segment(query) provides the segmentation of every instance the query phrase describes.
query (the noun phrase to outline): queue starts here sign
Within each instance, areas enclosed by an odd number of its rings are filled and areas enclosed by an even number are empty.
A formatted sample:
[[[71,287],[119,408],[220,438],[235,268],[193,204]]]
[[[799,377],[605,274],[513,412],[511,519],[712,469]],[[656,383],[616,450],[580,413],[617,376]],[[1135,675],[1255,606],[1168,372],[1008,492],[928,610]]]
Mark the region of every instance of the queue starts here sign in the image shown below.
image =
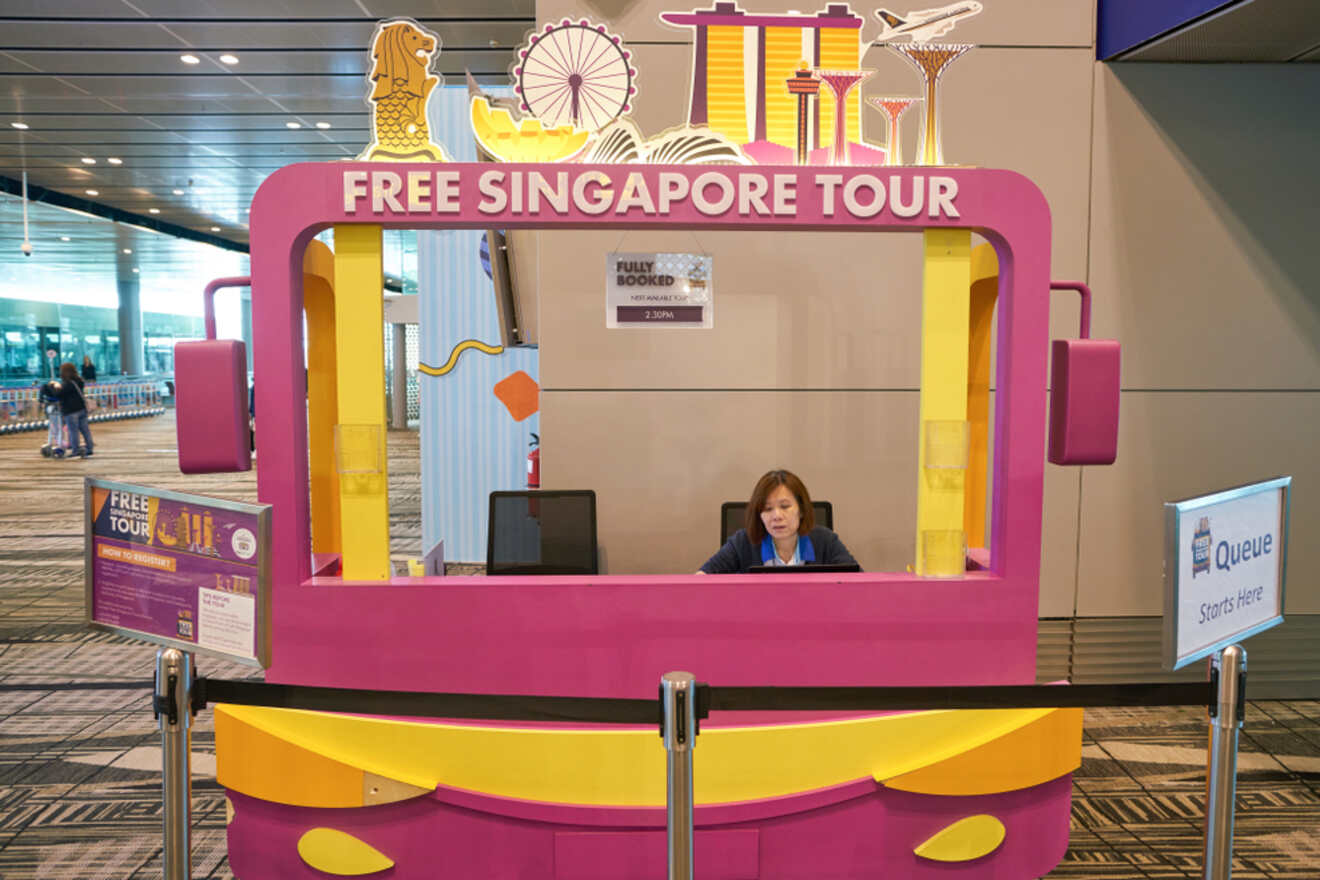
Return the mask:
[[[1289,504],[1290,476],[1199,497],[1165,504],[1166,527],[1164,647],[1166,667],[1175,670],[1282,622]]]
[[[713,257],[705,254],[675,253],[615,253],[606,254],[606,328],[647,326],[699,328],[713,328]]]

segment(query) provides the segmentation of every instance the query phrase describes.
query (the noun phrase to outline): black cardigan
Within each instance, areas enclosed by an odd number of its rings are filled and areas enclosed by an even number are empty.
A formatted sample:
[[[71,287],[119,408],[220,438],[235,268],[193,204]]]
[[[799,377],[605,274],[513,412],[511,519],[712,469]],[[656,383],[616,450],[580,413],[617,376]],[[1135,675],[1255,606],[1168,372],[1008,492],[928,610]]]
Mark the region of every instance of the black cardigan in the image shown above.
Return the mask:
[[[84,386],[81,378],[75,376],[72,380],[63,380],[60,395],[61,414],[65,416],[73,415],[86,409],[86,401],[82,390]]]
[[[750,567],[762,564],[760,545],[753,545],[745,530],[740,529],[731,536],[726,544],[701,566],[700,570],[708,574],[745,573]],[[806,535],[812,544],[816,557],[815,564],[856,564],[855,560],[835,533],[823,526],[816,526]]]

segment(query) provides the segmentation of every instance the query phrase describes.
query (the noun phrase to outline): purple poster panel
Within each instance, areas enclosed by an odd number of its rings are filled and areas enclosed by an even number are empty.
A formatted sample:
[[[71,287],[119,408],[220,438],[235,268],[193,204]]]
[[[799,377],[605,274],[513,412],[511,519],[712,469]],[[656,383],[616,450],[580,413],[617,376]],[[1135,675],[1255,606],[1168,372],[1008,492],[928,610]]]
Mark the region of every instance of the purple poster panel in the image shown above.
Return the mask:
[[[222,500],[88,479],[88,623],[163,644],[222,655],[231,659],[266,665],[265,622],[270,601],[265,589],[268,507],[227,502]]]

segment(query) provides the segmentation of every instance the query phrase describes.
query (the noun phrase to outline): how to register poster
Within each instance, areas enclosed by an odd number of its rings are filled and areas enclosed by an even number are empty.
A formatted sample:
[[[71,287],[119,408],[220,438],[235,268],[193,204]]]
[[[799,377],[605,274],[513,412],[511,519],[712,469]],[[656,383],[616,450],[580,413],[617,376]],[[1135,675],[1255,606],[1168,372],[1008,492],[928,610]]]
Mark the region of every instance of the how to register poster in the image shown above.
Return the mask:
[[[88,624],[163,644],[264,666],[268,661],[266,622],[269,616],[268,506],[238,503],[88,478],[87,483],[87,616]]]

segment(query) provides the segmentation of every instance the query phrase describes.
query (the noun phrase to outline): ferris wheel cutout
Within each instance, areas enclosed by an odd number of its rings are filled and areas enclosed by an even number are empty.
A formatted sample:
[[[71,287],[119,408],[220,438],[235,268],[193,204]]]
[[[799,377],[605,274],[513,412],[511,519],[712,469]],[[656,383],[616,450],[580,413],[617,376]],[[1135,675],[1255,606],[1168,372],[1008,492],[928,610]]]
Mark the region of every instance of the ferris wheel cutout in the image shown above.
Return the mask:
[[[511,75],[523,109],[548,127],[570,124],[579,129],[597,131],[630,109],[635,90],[636,71],[631,65],[631,52],[625,49],[620,37],[609,33],[603,25],[595,25],[584,19],[575,22],[565,18],[558,24],[547,24],[540,32],[534,33],[519,53]]]

